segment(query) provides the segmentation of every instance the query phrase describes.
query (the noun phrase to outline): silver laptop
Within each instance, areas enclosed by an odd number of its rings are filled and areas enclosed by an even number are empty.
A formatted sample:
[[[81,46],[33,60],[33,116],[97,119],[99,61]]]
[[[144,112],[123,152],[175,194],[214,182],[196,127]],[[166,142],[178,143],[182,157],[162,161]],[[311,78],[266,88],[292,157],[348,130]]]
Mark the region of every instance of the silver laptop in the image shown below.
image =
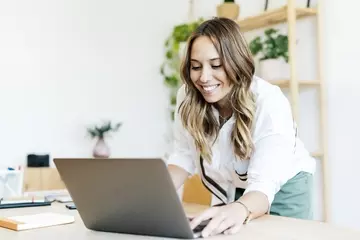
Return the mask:
[[[193,231],[190,225],[165,163],[162,159],[80,159],[58,158],[53,160],[72,198],[82,220],[88,229],[99,231],[165,237],[189,239],[201,237],[200,231],[206,226],[206,222]]]

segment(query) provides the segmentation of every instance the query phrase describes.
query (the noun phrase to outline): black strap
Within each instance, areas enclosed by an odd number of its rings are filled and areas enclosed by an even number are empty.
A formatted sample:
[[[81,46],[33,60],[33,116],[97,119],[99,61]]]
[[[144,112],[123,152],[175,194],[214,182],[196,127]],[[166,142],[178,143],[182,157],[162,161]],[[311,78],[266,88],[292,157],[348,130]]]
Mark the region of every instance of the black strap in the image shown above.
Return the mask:
[[[225,190],[213,180],[213,179],[206,175],[203,163],[203,159],[201,155],[200,158],[200,164],[201,170],[203,174],[202,174],[206,181],[219,191],[222,194],[227,198],[227,194]],[[218,196],[206,186],[207,185],[203,183],[203,185],[219,199],[222,201],[222,199]]]

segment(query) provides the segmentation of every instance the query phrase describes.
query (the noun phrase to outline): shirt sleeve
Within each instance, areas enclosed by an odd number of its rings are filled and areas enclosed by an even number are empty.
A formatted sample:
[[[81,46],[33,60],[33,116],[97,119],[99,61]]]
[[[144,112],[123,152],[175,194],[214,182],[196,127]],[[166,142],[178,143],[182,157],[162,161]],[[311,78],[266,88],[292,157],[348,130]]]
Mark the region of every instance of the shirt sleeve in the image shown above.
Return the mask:
[[[269,204],[269,209],[274,199],[275,195],[291,176],[293,173],[293,166],[295,159],[294,151],[296,142],[296,129],[294,129],[294,122],[292,117],[292,113],[290,105],[286,97],[282,94],[281,90],[277,89],[278,91],[273,92],[270,96],[260,100],[257,104],[258,108],[256,112],[255,123],[253,138],[255,150],[249,162],[248,175],[248,186],[243,194],[253,191],[259,191],[263,193],[267,196]]]
[[[182,168],[187,171],[190,175],[194,175],[196,169],[194,160],[194,150],[191,144],[190,139],[191,139],[189,134],[183,126],[178,112],[179,107],[181,103],[185,97],[185,87],[184,85],[177,91],[177,98],[174,118],[173,133],[173,150],[168,159],[166,164],[172,164]]]

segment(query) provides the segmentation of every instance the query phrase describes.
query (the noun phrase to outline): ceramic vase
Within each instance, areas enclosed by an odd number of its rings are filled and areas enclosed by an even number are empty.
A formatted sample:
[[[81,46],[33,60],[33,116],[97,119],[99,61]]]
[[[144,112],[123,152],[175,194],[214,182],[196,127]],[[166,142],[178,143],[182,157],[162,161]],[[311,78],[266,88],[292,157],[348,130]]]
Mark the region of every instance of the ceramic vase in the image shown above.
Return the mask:
[[[109,147],[104,139],[105,138],[99,138],[94,147],[93,152],[93,157],[98,158],[108,158],[110,155],[110,151]]]
[[[259,66],[259,74],[261,78],[267,81],[288,80],[290,79],[290,69],[289,65],[284,59],[280,58],[281,59],[269,59],[260,61]]]

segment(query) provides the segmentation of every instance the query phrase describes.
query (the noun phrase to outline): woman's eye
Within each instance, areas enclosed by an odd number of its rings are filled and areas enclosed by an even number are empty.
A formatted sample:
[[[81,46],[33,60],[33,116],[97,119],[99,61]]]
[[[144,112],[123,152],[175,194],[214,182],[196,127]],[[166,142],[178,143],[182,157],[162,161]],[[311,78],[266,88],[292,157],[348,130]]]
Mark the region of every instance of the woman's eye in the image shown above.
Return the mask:
[[[223,65],[213,65],[212,68],[215,69],[219,68]]]
[[[199,70],[201,67],[192,66],[191,69],[194,70]]]

